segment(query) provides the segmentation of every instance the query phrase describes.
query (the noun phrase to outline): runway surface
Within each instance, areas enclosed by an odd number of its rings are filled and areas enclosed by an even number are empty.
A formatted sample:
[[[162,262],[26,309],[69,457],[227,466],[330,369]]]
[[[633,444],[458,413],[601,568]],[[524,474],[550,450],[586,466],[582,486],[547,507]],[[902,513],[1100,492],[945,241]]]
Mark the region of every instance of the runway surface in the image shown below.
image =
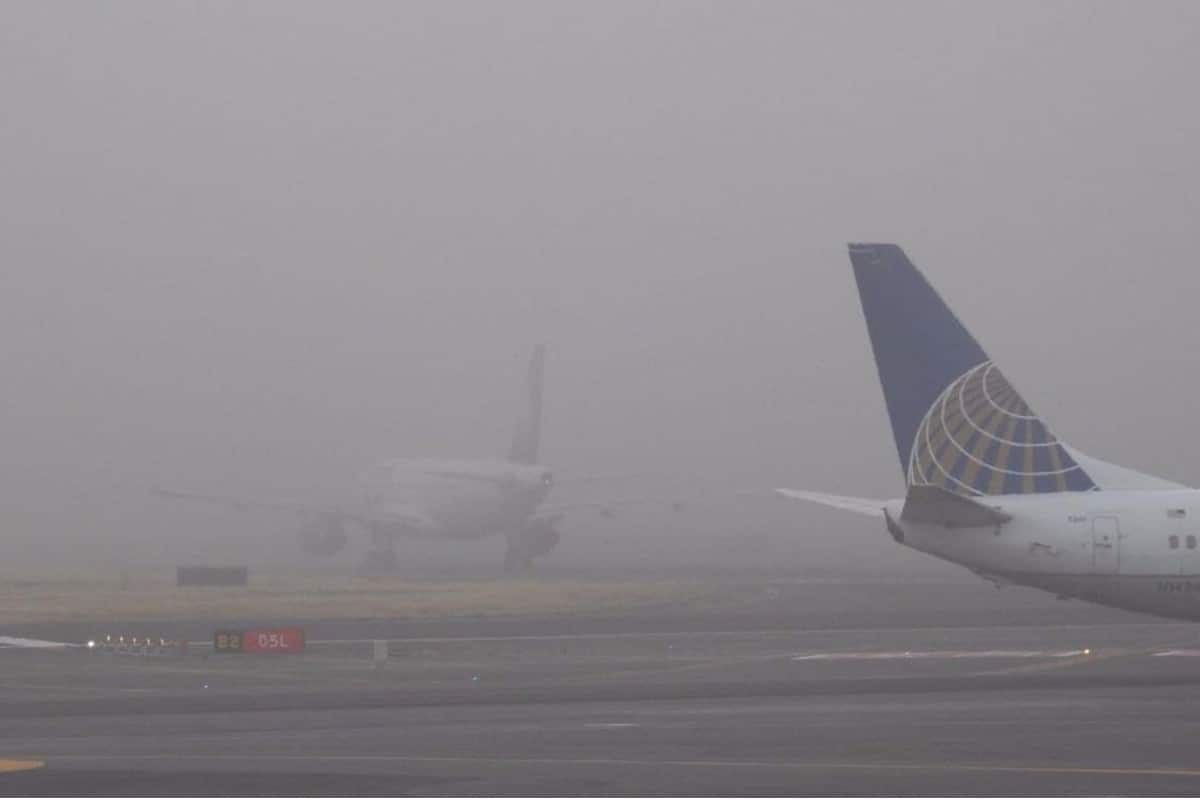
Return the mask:
[[[1200,749],[1193,736],[1200,713],[1200,640],[1195,626],[1160,621],[965,584],[928,588],[869,587],[891,601],[886,615],[856,607],[835,620],[814,611],[846,595],[845,587],[781,586],[766,595],[759,619],[777,623],[790,602],[807,625],[748,627],[754,609],[689,617],[685,608],[638,620],[555,620],[503,621],[460,620],[414,630],[409,623],[370,621],[342,629],[388,639],[389,660],[376,666],[368,642],[340,643],[334,624],[313,625],[323,636],[303,657],[105,656],[80,650],[0,649],[0,792],[8,794],[271,794],[580,795],[1011,794],[1192,795],[1200,793]],[[0,636],[49,637],[46,630],[0,630]]]

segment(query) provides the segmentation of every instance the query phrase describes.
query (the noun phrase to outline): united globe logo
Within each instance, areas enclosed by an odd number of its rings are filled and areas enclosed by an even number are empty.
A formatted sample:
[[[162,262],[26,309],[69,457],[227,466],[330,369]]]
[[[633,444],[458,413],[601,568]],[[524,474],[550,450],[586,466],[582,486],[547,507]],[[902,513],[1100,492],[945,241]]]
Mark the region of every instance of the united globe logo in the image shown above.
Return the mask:
[[[950,383],[934,402],[917,429],[908,465],[908,484],[934,485],[968,496],[1084,491],[1096,488],[1094,483],[1009,383],[992,361],[983,361]]]

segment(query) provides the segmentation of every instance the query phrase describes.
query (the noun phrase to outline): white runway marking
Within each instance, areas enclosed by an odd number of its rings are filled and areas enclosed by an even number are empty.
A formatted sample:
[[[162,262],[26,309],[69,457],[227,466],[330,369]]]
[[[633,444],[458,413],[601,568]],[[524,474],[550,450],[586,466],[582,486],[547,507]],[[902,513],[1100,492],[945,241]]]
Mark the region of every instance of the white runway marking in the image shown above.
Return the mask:
[[[507,642],[536,642],[630,640],[699,639],[708,638],[745,638],[749,636],[785,637],[795,635],[794,631],[779,629],[719,629],[690,631],[621,631],[594,633],[520,634],[491,636],[393,637],[383,640],[398,644],[453,644]],[[1118,630],[1135,628],[1140,631],[1155,629],[1192,631],[1194,623],[1176,622],[1147,622],[1143,623],[1092,623],[1058,624],[1045,626],[1027,625],[967,626],[963,627],[927,626],[897,628],[855,627],[840,627],[821,629],[820,634],[850,634],[866,636],[876,634],[922,634],[940,632],[959,634],[978,632],[1031,631],[1063,633],[1069,631],[1091,632],[1100,629]],[[345,639],[307,639],[308,646],[331,645],[373,644],[378,638],[349,638]],[[188,641],[190,647],[211,647],[212,639]],[[861,585],[856,583],[831,581],[835,585]]]
[[[584,728],[603,729],[613,729],[636,728],[642,727],[639,723],[625,722],[613,722],[609,723],[585,723]]]
[[[15,648],[53,649],[71,647],[76,646],[68,643],[15,637],[10,637],[0,636],[0,648],[6,647]]]
[[[935,651],[894,651],[872,652],[833,652],[798,654],[791,657],[793,661],[883,660],[904,659],[962,659],[985,658],[1067,658],[1089,654],[1087,649],[1054,651],[1040,650],[990,650],[968,651],[957,650]]]
[[[61,763],[86,764],[92,762],[114,762],[130,766],[139,762],[261,763],[266,762],[396,763],[401,764],[435,763],[481,765],[505,765],[629,767],[679,767],[805,770],[827,770],[980,772],[1188,777],[1200,777],[1200,770],[1189,766],[1106,766],[1039,764],[986,763],[854,761],[766,761],[710,759],[673,759],[577,758],[497,757],[397,755],[337,755],[313,753],[309,754],[242,754],[178,755],[150,754],[116,755],[63,754],[42,757],[50,764]]]
[[[1200,650],[1196,649],[1173,649],[1153,653],[1152,655],[1156,657],[1200,657]]]

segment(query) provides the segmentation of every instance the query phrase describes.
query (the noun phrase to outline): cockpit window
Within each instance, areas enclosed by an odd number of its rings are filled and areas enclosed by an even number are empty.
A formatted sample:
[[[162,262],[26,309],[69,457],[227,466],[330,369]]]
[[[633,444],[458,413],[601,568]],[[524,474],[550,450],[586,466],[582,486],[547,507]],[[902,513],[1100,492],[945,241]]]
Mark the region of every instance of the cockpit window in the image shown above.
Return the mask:
[[[1187,549],[1195,550],[1197,546],[1197,537],[1194,535],[1188,535],[1185,540]]]
[[[1176,535],[1171,535],[1168,537],[1169,547],[1172,549],[1179,549],[1179,537]]]

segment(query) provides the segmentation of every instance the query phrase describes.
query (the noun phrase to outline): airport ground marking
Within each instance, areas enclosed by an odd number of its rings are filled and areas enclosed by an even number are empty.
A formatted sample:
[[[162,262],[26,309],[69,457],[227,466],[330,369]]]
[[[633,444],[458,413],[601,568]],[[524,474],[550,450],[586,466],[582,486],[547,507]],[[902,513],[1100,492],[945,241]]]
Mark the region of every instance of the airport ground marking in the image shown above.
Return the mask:
[[[406,644],[440,644],[537,641],[690,638],[732,638],[767,635],[790,636],[798,632],[791,628],[766,628],[762,629],[735,629],[692,631],[642,631],[542,634],[523,634],[487,636],[413,637],[391,637],[383,639],[389,643]],[[1083,623],[1038,625],[959,626],[949,625],[894,628],[847,627],[815,627],[802,632],[814,634],[834,634],[845,633],[868,634],[886,633],[890,634],[925,633],[937,631],[963,633],[983,631],[991,632],[1012,631],[1084,631],[1105,628],[1117,629],[1135,627],[1140,630],[1152,628],[1168,628],[1183,629],[1191,623],[1171,622],[1148,623]],[[46,649],[65,649],[81,647],[78,643],[23,639],[16,637],[0,637],[0,644],[7,638],[9,643],[0,649],[21,649],[37,646]],[[308,640],[308,645],[368,645],[377,640],[373,638],[327,639]],[[189,648],[211,649],[211,640],[188,641]]]
[[[733,638],[764,635],[792,636],[798,632],[793,628],[772,627],[760,629],[728,629],[687,631],[625,631],[582,633],[523,634],[501,635],[428,637],[384,637],[384,641],[397,644],[445,644],[590,640],[688,638]],[[848,627],[816,627],[800,631],[807,634],[833,634],[844,633],[867,634],[898,634],[946,631],[963,633],[983,631],[990,632],[1014,631],[1081,630],[1134,627],[1140,630],[1157,627],[1183,628],[1191,623],[1173,622],[1153,622],[1149,623],[1080,623],[1037,625],[957,626],[951,625],[892,628]],[[380,637],[340,639],[310,639],[307,645],[370,645]],[[189,647],[202,648],[211,647],[212,642],[208,640],[188,641]]]
[[[1162,645],[1150,647],[1128,648],[1116,648],[1099,651],[1089,650],[1079,656],[1059,661],[1052,661],[991,671],[984,673],[998,675],[1032,673],[1068,668],[1082,664],[1093,663],[1124,657],[1173,655],[1182,651],[1168,650]]]
[[[29,771],[45,767],[45,761],[21,759],[0,759],[0,774]]]
[[[1177,777],[1200,778],[1200,769],[1179,767],[1104,767],[1007,764],[821,761],[762,761],[683,759],[561,758],[441,756],[402,755],[230,754],[192,755],[147,754],[143,755],[60,755],[51,757],[50,761],[117,761],[126,762],[149,761],[250,761],[317,762],[510,764],[517,765],[631,767],[674,767],[827,770],[959,772],[996,772],[1007,773]]]
[[[0,648],[54,650],[78,647],[81,645],[70,643],[18,637],[0,636]]]
[[[1042,658],[1061,659],[1074,658],[1090,655],[1090,650],[1077,649],[1073,650],[979,650],[975,651],[963,650],[928,651],[858,651],[803,653],[792,655],[790,660],[798,662],[843,661],[850,660],[918,660],[1008,658]]]

